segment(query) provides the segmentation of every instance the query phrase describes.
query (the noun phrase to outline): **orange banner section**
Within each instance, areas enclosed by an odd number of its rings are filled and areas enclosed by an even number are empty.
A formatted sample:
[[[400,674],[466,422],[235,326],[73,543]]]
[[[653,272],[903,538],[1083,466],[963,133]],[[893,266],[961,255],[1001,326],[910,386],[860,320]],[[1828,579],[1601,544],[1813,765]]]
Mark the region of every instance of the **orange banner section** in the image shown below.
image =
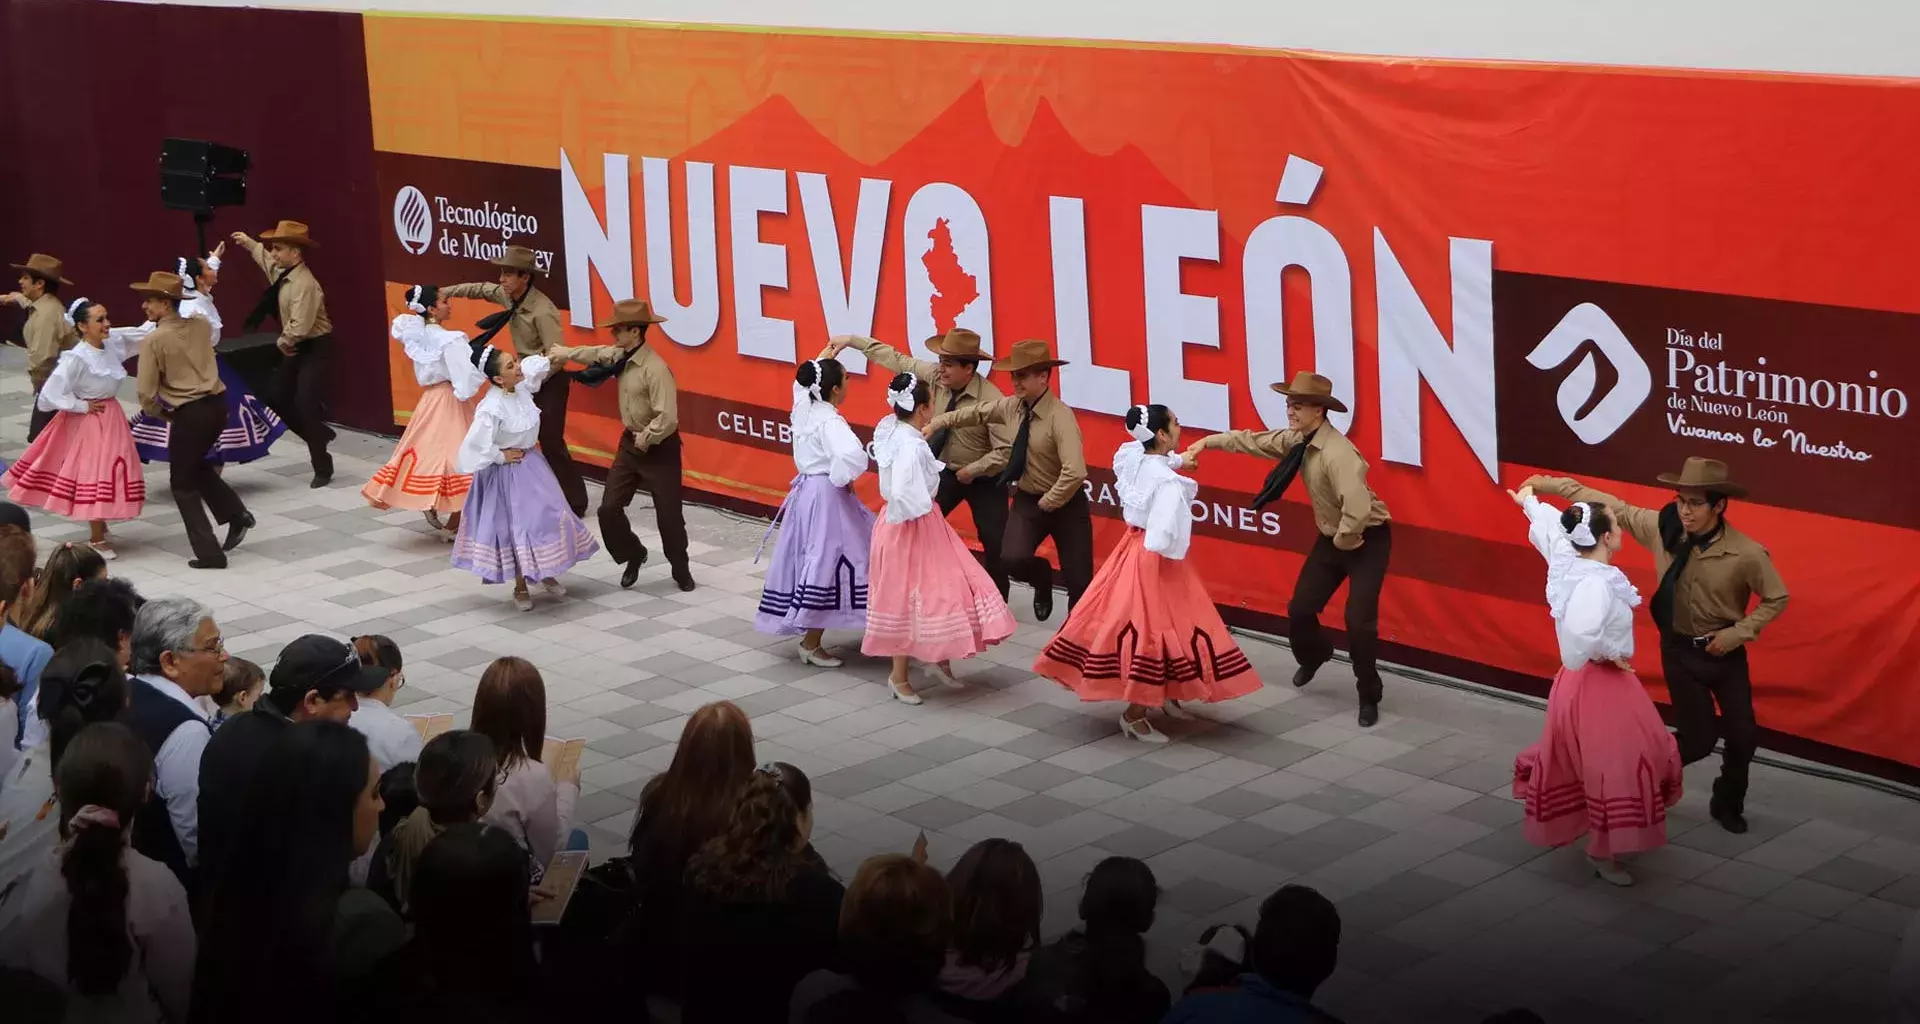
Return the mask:
[[[839,333],[869,334],[909,348],[956,324],[977,329],[996,352],[1025,336],[1051,339],[1070,362],[1056,383],[1086,432],[1096,510],[1118,515],[1103,466],[1125,436],[1117,414],[1136,401],[1172,405],[1190,434],[1284,421],[1269,383],[1310,367],[1334,379],[1352,414],[1335,418],[1372,462],[1371,480],[1397,522],[1393,572],[1381,606],[1382,639],[1445,663],[1544,678],[1557,664],[1540,563],[1504,490],[1537,470],[1581,477],[1643,505],[1667,500],[1652,478],[1695,454],[1724,459],[1754,494],[1731,517],[1770,549],[1794,597],[1752,652],[1761,726],[1900,770],[1920,751],[1920,532],[1911,397],[1920,386],[1920,314],[1909,257],[1920,214],[1908,167],[1920,143],[1920,89],[1906,82],[1383,61],[1302,54],[371,16],[365,26],[382,208],[393,210],[384,258],[393,309],[404,284],[491,278],[487,260],[506,244],[528,244],[551,274],[541,286],[583,326],[616,297],[643,295],[671,319],[650,338],[679,378],[691,485],[772,506],[792,475],[781,435],[793,365]],[[1281,617],[1313,529],[1301,492],[1259,514],[1244,507],[1268,466],[1217,454],[1202,465],[1193,554],[1223,607]],[[613,389],[574,389],[569,434],[578,452],[604,463],[619,434]],[[845,412],[868,426],[884,413],[882,378],[857,375]],[[1622,562],[1644,594],[1654,590],[1650,556],[1635,549]],[[1643,622],[1639,669],[1657,682],[1657,636]],[[396,353],[395,410],[410,409],[414,390]],[[463,325],[487,310],[462,304]]]

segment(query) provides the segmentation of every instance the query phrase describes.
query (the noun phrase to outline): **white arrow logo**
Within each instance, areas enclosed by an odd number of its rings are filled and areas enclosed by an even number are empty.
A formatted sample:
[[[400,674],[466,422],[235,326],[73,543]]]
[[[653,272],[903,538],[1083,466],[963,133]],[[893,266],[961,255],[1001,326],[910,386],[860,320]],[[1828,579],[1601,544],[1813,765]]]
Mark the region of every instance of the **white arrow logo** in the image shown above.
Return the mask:
[[[1556,395],[1557,407],[1564,421],[1579,439],[1590,446],[1600,444],[1620,429],[1651,393],[1651,371],[1612,319],[1594,303],[1581,303],[1570,311],[1526,357],[1536,369],[1549,370],[1565,361],[1588,342],[1592,342],[1615,368],[1618,379],[1614,387],[1582,418],[1576,414],[1594,395],[1598,374],[1592,353],[1586,354],[1561,384]]]

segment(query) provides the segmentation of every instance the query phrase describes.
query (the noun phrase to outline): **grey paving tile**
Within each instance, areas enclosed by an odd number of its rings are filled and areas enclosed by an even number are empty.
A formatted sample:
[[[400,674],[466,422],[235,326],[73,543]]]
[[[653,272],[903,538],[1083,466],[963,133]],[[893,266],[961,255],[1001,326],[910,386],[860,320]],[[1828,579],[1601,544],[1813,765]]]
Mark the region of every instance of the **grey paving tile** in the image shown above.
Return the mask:
[[[1141,789],[1172,777],[1177,773],[1160,765],[1137,758],[1132,758],[1092,773],[1094,777],[1132,789]]]
[[[1353,789],[1334,783],[1294,799],[1293,803],[1339,817],[1347,816],[1379,802],[1381,798],[1373,794]]]
[[[1196,806],[1232,818],[1245,818],[1269,809],[1280,803],[1279,799],[1251,790],[1240,787],[1234,787],[1200,800]]]
[[[1256,859],[1266,850],[1292,837],[1249,821],[1242,820],[1233,822],[1210,832],[1196,841],[1206,846],[1225,852]]]
[[[1321,752],[1308,746],[1280,739],[1274,740],[1235,752],[1232,756],[1271,768],[1286,768]]]
[[[958,823],[972,819],[980,814],[979,809],[944,797],[936,797],[894,812],[893,816],[928,830],[945,830]]]
[[[1304,874],[1318,869],[1348,856],[1351,851],[1344,848],[1300,837],[1292,837],[1267,848],[1263,858],[1297,873]]]
[[[1414,911],[1423,910],[1465,891],[1467,887],[1431,876],[1409,871],[1397,875],[1366,891],[1370,895],[1405,906]]]
[[[598,822],[635,808],[635,801],[611,790],[602,790],[580,796],[575,807],[575,821],[579,823]]]
[[[1874,893],[1902,879],[1902,873],[1884,866],[1843,856],[1829,861],[1807,872],[1802,876],[1807,880],[1866,895]]]
[[[815,776],[811,780],[814,790],[842,799],[850,798],[896,781],[895,779],[878,775],[861,767],[850,767]]]
[[[614,758],[627,758],[669,742],[653,734],[638,730],[631,730],[588,742],[587,747]]]
[[[1245,898],[1244,893],[1201,878],[1190,878],[1166,888],[1163,894],[1164,900],[1178,910],[1199,917],[1212,914]]]
[[[1102,849],[1112,853],[1144,860],[1180,845],[1184,842],[1180,837],[1143,825],[1136,825],[1103,838],[1097,845]]]
[[[999,744],[997,748],[1031,758],[1038,761],[1083,745],[1084,741],[1078,741],[1043,731],[1035,731],[1005,743]]]
[[[1483,796],[1443,813],[1496,828],[1520,822],[1524,816],[1524,805],[1519,801],[1501,797]]]
[[[672,710],[655,704],[643,702],[620,710],[600,715],[598,717],[630,730],[637,730],[656,723],[679,717],[679,713]]]
[[[998,807],[994,813],[1022,824],[1037,828],[1070,818],[1083,810],[1079,806],[1044,794],[1035,794]]]
[[[994,778],[1032,793],[1040,793],[1082,777],[1080,773],[1036,760],[1032,763],[1002,773]]]
[[[908,748],[907,752],[936,764],[944,764],[956,761],[987,748],[986,745],[956,736],[940,736]]]

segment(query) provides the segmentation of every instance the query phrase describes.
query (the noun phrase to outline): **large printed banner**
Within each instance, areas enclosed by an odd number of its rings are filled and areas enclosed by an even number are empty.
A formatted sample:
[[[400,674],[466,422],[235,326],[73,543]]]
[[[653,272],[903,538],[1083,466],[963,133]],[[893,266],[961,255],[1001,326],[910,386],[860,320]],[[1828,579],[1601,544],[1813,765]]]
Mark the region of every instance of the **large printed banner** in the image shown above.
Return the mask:
[[[1558,663],[1539,559],[1505,490],[1536,471],[1572,475],[1649,506],[1671,497],[1653,481],[1692,454],[1724,459],[1752,493],[1731,518],[1770,549],[1794,597],[1751,656],[1761,725],[1899,768],[1920,763],[1920,439],[1911,402],[1920,384],[1920,298],[1913,255],[1920,214],[1911,168],[1920,146],[1920,87],[1908,82],[1383,61],[1276,52],[827,35],[635,25],[369,16],[366,31],[381,202],[392,206],[384,263],[394,310],[406,283],[491,279],[489,259],[508,243],[533,247],[580,340],[615,298],[646,296],[669,320],[653,341],[677,374],[691,486],[773,506],[793,473],[783,433],[793,366],[837,334],[873,335],[925,355],[924,340],[958,323],[998,352],[1024,336],[1050,339],[1069,362],[1056,383],[1086,432],[1101,549],[1119,535],[1107,455],[1126,438],[1118,417],[1134,401],[1171,405],[1188,433],[1283,424],[1285,406],[1267,385],[1308,367],[1330,376],[1352,412],[1334,418],[1367,455],[1397,530],[1381,633],[1410,657],[1507,681],[1550,676]],[[1269,466],[1215,453],[1201,466],[1194,552],[1219,603],[1254,615],[1282,616],[1313,527],[1300,492],[1258,514],[1244,507]],[[604,463],[620,431],[612,388],[574,389],[569,431],[577,456]],[[884,382],[855,357],[848,418],[869,425],[884,413]],[[395,346],[395,416],[404,419],[417,393]],[[1655,588],[1649,553],[1630,549],[1621,560],[1644,594]],[[1657,685],[1657,639],[1643,620],[1638,669]]]

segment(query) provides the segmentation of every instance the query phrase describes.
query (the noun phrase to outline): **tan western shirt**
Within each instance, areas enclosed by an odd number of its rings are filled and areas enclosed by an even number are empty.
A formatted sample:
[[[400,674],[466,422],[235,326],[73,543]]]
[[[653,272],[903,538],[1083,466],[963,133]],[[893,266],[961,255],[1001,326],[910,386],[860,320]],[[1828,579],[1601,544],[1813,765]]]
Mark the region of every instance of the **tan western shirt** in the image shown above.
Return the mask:
[[[958,391],[958,403],[954,403],[955,393],[938,382],[939,368],[937,364],[915,359],[882,342],[869,338],[860,338],[854,344],[874,362],[893,373],[909,372],[930,384],[933,407],[936,413],[967,408],[972,404],[998,401],[1004,397],[1002,392],[977,370],[966,387]],[[987,424],[951,429],[940,456],[945,465],[956,471],[966,469],[975,479],[1000,473],[1008,462],[1014,429],[993,420]]]
[[[288,279],[278,294],[279,341],[288,345],[295,345],[306,340],[331,334],[332,326],[325,307],[323,291],[317,279],[304,262],[284,271],[275,264],[263,244],[248,238],[243,244],[268,278],[269,285],[283,275]]]
[[[1317,529],[1341,550],[1354,550],[1362,546],[1364,530],[1391,521],[1388,509],[1367,484],[1368,463],[1346,436],[1328,423],[1323,423],[1312,437],[1299,474],[1307,488]],[[1287,428],[1261,432],[1236,430],[1213,434],[1203,441],[1204,448],[1230,451],[1278,460],[1284,458],[1301,440],[1302,434]]]
[[[632,435],[635,449],[642,454],[677,432],[677,386],[670,367],[649,345],[643,344],[621,372],[617,383],[620,415],[624,426]],[[557,364],[569,360],[584,364],[616,362],[627,351],[618,345],[601,346],[555,346],[547,351],[547,356]]]
[[[1682,570],[1674,593],[1673,628],[1682,637],[1720,636],[1723,647],[1730,650],[1755,640],[1763,627],[1785,609],[1789,594],[1765,548],[1728,524],[1707,547],[1693,552]],[[1634,540],[1654,553],[1656,578],[1663,578],[1672,560],[1661,541],[1658,510],[1633,506],[1616,497],[1564,477],[1534,476],[1525,483],[1539,493],[1577,502],[1595,502],[1617,511],[1621,526]],[[1749,612],[1749,605],[1755,596],[1759,603]]]
[[[184,404],[224,392],[211,339],[211,326],[205,318],[196,316],[183,318],[175,311],[164,316],[143,341],[137,364],[137,392],[142,409],[151,415],[166,416]]]
[[[1072,410],[1050,390],[1032,405],[1025,471],[1016,484],[1022,492],[1040,496],[1039,505],[1050,512],[1064,505],[1081,487],[1087,475],[1081,433]],[[989,401],[977,401],[934,416],[933,429],[994,425],[1004,432],[1010,447],[1023,418],[1029,414],[1029,407],[1016,395]]]
[[[558,308],[544,293],[530,285],[524,300],[507,325],[518,354],[524,356],[549,354],[549,350],[562,344],[563,334]],[[478,298],[511,309],[514,301],[499,284],[492,283],[467,283],[440,288],[439,294],[451,298]]]
[[[36,394],[51,375],[61,353],[71,348],[77,339],[77,331],[64,319],[64,305],[57,296],[45,294],[27,306],[28,316],[23,328],[23,338],[28,351],[28,371],[31,384]]]

